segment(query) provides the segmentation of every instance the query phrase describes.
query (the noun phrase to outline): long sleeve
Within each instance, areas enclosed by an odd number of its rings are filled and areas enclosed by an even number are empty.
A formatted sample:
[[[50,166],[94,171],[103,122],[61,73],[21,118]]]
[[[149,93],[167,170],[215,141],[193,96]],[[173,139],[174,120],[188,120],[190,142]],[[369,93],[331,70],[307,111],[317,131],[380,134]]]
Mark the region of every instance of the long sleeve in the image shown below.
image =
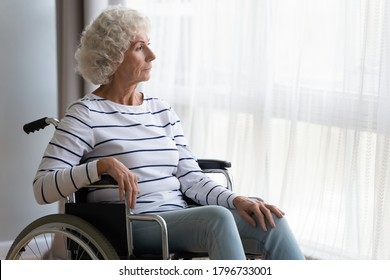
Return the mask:
[[[89,115],[88,108],[76,103],[69,110],[67,114],[61,121],[46,149],[33,182],[33,187],[35,198],[39,204],[51,203],[59,200],[73,193],[78,189],[99,180],[97,172],[96,161],[92,161],[87,163],[82,163],[83,155],[91,150],[93,146],[93,132],[91,127],[88,123]]]
[[[179,120],[175,112],[172,109],[172,117],[175,118],[171,121],[176,124],[173,128],[173,134],[179,154],[179,161],[176,175],[180,182],[183,194],[189,198],[202,205],[218,205],[230,208],[234,208],[233,201],[238,195],[224,187],[220,185],[205,174],[203,172],[200,168],[194,156],[189,147]]]

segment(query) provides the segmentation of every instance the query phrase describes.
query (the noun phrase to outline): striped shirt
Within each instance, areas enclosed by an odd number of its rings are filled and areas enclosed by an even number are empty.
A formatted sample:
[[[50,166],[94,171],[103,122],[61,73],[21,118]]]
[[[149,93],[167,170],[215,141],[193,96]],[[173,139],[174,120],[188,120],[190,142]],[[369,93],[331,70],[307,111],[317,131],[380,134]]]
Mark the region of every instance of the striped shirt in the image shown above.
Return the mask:
[[[97,160],[106,157],[114,157],[123,163],[131,171],[137,175],[140,193],[133,213],[154,213],[182,209],[188,206],[183,198],[183,194],[202,205],[219,205],[229,208],[233,208],[233,199],[237,196],[211,179],[201,171],[192,153],[184,136],[180,120],[172,108],[161,99],[145,96],[143,104],[139,106],[129,106],[116,103],[92,94],[88,94],[83,98],[77,101],[69,107],[65,116],[61,121],[46,149],[34,180],[33,185],[35,198],[39,204],[51,203],[59,200],[73,193],[79,189],[100,180],[97,170]],[[118,190],[112,189],[99,189],[89,193],[88,198],[89,202],[119,202]]]

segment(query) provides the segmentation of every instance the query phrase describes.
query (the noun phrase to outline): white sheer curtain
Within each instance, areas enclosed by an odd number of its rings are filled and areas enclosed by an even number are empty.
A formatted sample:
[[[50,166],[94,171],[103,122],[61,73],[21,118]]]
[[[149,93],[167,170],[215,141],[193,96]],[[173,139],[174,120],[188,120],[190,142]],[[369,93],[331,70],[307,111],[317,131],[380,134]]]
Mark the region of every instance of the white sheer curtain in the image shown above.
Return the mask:
[[[278,144],[269,150],[275,153],[270,155],[270,187],[280,190],[281,204],[288,209],[301,242],[309,254],[326,258],[357,258],[390,259],[389,225],[385,222],[390,219],[389,196],[389,126],[390,122],[389,99],[389,58],[390,7],[388,1],[336,1],[275,1],[274,6],[273,29],[275,33],[273,96],[274,118],[271,126],[273,141],[278,134]]]
[[[151,45],[157,55],[151,80],[143,85],[143,91],[167,99],[181,116],[184,128],[193,150],[198,157],[222,158],[232,160],[236,191],[250,195],[259,195],[285,209],[289,221],[306,254],[316,258],[339,259],[390,259],[390,126],[390,42],[390,2],[381,0],[173,0],[128,0],[126,5],[141,10],[152,19]]]

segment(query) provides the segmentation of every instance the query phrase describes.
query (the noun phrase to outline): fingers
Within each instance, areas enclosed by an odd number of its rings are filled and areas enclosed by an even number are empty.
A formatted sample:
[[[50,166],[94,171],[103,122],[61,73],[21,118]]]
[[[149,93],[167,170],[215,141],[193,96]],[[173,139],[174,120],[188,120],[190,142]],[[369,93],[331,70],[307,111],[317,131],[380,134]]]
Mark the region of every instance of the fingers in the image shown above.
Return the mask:
[[[256,222],[254,218],[247,212],[246,211],[242,211],[241,213],[240,211],[240,215],[243,219],[244,220],[248,223],[253,227],[256,227]]]
[[[122,201],[125,199],[130,208],[135,208],[136,202],[137,197],[139,193],[138,184],[138,180],[137,176],[133,173],[125,166],[118,160],[112,157],[107,157],[109,158],[104,158],[98,161],[97,166],[99,175],[104,174],[108,174],[115,179],[118,185],[119,196],[119,200]]]
[[[260,224],[264,227],[266,228],[266,221],[268,221],[268,222],[272,228],[275,227],[275,223],[273,218],[272,213],[266,206],[264,203],[261,203],[259,207],[260,210],[263,215],[262,216],[262,220],[260,220]]]
[[[118,181],[119,194],[119,198],[121,202],[124,198],[125,199],[130,208],[135,208],[136,204],[136,200],[139,193],[138,182],[137,178],[134,174],[130,173],[129,172],[129,176],[125,176],[119,183]]]
[[[266,207],[279,218],[282,218],[285,214],[285,212],[284,212],[275,206],[273,205],[265,204]]]
[[[128,191],[129,195],[128,200],[128,204],[130,201],[130,208],[135,208],[136,204],[136,200],[139,193],[138,183],[138,179],[135,175],[134,177],[133,175],[132,186],[131,190]]]
[[[259,201],[254,201],[248,208],[246,212],[246,216],[249,216],[249,218],[242,215],[243,218],[252,225],[252,226],[257,224],[251,215],[255,215],[263,231],[267,231],[267,222],[272,228],[276,226],[274,218],[272,214],[275,214],[276,217],[281,218],[285,215],[285,213],[275,206]]]
[[[275,226],[273,219],[271,214],[270,216],[269,210],[267,208],[263,207],[263,204],[259,204],[261,205],[257,205],[253,206],[255,207],[253,212],[260,224],[260,228],[261,227],[263,231],[267,231],[266,219],[267,220],[268,220],[272,228],[273,227]]]

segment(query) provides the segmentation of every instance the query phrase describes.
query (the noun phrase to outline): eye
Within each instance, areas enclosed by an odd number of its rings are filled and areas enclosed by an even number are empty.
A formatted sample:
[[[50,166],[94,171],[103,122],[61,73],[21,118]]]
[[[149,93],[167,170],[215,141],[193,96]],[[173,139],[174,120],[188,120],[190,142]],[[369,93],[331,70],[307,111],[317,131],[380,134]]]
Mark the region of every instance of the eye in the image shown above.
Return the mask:
[[[141,44],[136,47],[136,51],[141,51],[143,48],[143,44]]]

